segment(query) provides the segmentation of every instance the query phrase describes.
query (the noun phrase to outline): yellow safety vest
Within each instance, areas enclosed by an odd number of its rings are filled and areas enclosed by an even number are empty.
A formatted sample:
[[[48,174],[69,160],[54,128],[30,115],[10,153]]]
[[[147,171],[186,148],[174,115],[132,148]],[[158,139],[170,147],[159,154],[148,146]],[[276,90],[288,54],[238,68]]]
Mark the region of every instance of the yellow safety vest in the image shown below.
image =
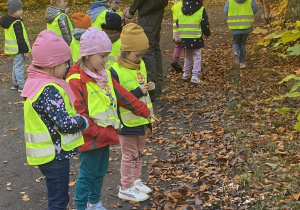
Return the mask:
[[[178,15],[182,8],[182,0],[178,0],[172,7],[171,9],[173,14],[173,30],[174,34],[176,32],[178,32],[178,28],[176,22],[177,24],[178,16]]]
[[[121,50],[121,39],[118,39],[117,41],[112,44],[112,50],[110,54],[108,56],[108,61],[105,65],[105,68],[108,69],[109,69],[109,67],[115,63],[115,57]]]
[[[106,9],[102,11],[97,17],[94,21],[93,23],[92,21],[92,27],[95,27],[99,29],[100,30],[102,30],[102,24],[105,24],[106,22],[106,13],[108,12],[110,12]]]
[[[254,21],[254,15],[251,4],[252,2],[252,0],[247,0],[243,3],[238,3],[233,0],[229,0],[229,8],[227,21],[229,29],[247,29],[251,27]]]
[[[54,86],[59,92],[63,98],[65,103],[65,107],[70,117],[75,116],[76,112],[75,108],[71,104],[67,95],[63,88],[58,85],[54,83],[48,83],[41,88],[32,100],[27,98],[24,104],[25,137],[26,145],[26,151],[27,161],[29,165],[39,165],[47,163],[53,160],[55,156],[55,147],[52,141],[51,136],[46,126],[33,107],[33,104],[37,99],[43,91],[45,87],[50,86]],[[61,146],[64,151],[69,151],[85,143],[81,132],[78,132],[74,134],[63,134],[59,133],[61,136]]]
[[[119,79],[120,85],[124,87],[125,89],[129,91],[134,90],[138,87],[146,82],[147,82],[147,73],[145,65],[143,61],[142,60],[139,70],[131,70],[121,66],[116,62],[112,65],[112,68],[117,72]],[[122,107],[119,107],[121,117],[122,121],[126,126],[131,127],[135,127],[141,125],[145,125],[149,123],[148,120],[140,116],[134,115],[131,111],[126,109]],[[153,108],[149,93],[148,93],[143,96],[144,97],[139,98],[139,100],[145,103],[150,110],[152,115],[153,113]],[[154,121],[152,118],[152,122]]]
[[[117,101],[113,85],[111,76],[110,71],[106,70],[109,80],[107,85],[105,88],[101,88],[97,83],[91,81],[86,83],[87,90],[88,94],[88,103],[89,117],[99,126],[103,127],[112,126],[116,129],[120,129],[121,124],[117,112]],[[80,74],[73,74],[68,77],[66,81],[68,82],[72,79],[80,79]]]
[[[72,55],[72,59],[74,63],[78,61],[78,59],[82,58],[81,57],[80,52],[80,41],[78,41],[73,37],[72,36],[72,41],[70,45],[71,55]]]
[[[19,49],[15,33],[13,26],[17,21],[20,21],[23,29],[23,35],[26,43],[29,49],[29,52],[31,52],[31,49],[29,39],[27,35],[25,27],[22,21],[21,20],[17,20],[13,22],[8,29],[5,29],[5,53],[7,54],[11,54],[13,55],[18,53],[19,51]]]
[[[62,37],[62,33],[59,27],[58,19],[63,15],[65,15],[67,17],[69,28],[70,26],[70,31],[73,31],[73,27],[71,22],[68,16],[69,15],[67,15],[63,13],[59,14],[53,21],[53,22],[49,24],[48,22],[47,25],[47,30],[51,30],[55,32],[58,35]]]
[[[199,38],[202,36],[201,23],[201,22],[203,15],[204,6],[202,6],[197,12],[192,15],[184,15],[180,9],[180,11],[178,17],[178,30],[180,38]]]

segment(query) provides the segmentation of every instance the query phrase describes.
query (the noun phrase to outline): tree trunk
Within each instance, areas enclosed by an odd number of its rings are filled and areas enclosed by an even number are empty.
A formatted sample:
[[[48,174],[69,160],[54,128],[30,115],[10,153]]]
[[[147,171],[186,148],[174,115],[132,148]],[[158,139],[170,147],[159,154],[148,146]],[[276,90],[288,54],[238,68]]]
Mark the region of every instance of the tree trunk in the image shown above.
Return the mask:
[[[287,8],[286,17],[287,20],[291,20],[293,22],[297,22],[295,21],[300,20],[300,0],[288,0],[288,4]]]

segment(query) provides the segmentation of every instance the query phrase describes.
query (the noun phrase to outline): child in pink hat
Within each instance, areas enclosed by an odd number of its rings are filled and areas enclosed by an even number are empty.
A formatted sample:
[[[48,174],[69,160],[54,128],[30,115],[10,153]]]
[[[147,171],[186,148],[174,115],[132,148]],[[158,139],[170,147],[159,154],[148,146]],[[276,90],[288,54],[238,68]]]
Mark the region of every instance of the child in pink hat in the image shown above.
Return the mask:
[[[81,131],[85,130],[88,126],[88,122],[86,118],[77,114],[74,107],[75,97],[67,82],[62,79],[65,74],[71,54],[69,47],[64,40],[52,31],[48,30],[44,30],[39,35],[33,45],[32,52],[33,61],[27,70],[28,74],[28,78],[26,82],[21,96],[25,98],[24,108],[25,132],[26,149],[27,161],[29,165],[38,165],[39,169],[46,178],[46,182],[48,193],[48,209],[66,209],[69,202],[68,187],[69,181],[69,159],[77,154],[77,147],[84,143],[83,137]]]
[[[112,48],[112,44],[106,33],[94,27],[90,27],[86,32],[82,34],[80,41],[80,50],[81,58],[70,70],[67,76],[67,79],[76,97],[75,107],[78,113],[86,117],[90,125],[88,129],[83,132],[84,140],[84,144],[78,148],[79,152],[80,167],[75,189],[75,199],[77,210],[93,209],[102,210],[106,209],[100,201],[103,179],[108,170],[109,158],[109,145],[111,145],[119,143],[118,134],[121,124],[117,112],[117,105],[128,108],[137,115],[148,119],[153,118],[147,106],[136,98],[131,93],[120,86],[111,76],[110,71],[104,69],[108,60],[108,56]]]

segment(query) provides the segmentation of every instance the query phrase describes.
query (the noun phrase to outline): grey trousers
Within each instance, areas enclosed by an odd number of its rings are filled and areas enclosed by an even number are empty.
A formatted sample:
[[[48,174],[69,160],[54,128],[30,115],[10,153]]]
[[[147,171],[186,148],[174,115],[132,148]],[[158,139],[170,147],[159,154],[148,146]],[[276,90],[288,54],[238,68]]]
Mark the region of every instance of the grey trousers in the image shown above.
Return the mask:
[[[149,49],[145,55],[143,59],[145,63],[147,71],[148,81],[151,81],[155,83],[155,91],[150,91],[149,93],[152,99],[160,96],[162,92],[163,80],[164,80],[163,76],[162,57],[160,47],[160,35],[162,19],[163,19],[164,10],[158,10],[143,16],[139,16],[138,20],[138,24],[143,28],[149,40]]]

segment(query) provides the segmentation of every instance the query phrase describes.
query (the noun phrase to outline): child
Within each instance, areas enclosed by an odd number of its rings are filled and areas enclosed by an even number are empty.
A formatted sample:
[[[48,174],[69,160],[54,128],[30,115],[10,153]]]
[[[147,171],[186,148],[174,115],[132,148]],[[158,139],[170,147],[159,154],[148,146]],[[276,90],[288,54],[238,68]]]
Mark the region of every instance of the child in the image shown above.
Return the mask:
[[[119,198],[137,202],[146,200],[150,197],[146,194],[151,192],[150,188],[143,184],[140,178],[142,166],[142,160],[146,139],[145,130],[147,125],[151,127],[150,123],[145,119],[137,116],[128,109],[120,107],[119,109],[120,117],[123,127],[119,132],[119,138],[122,149],[121,172],[121,185],[118,196]],[[156,89],[153,82],[147,83],[147,73],[144,62],[141,60],[149,47],[149,41],[143,29],[138,24],[130,23],[123,27],[121,35],[121,48],[122,52],[116,57],[116,62],[112,65],[110,70],[113,76],[122,86],[133,94],[137,98],[145,103],[151,110],[153,113],[152,103],[148,91]]]
[[[102,24],[102,30],[107,34],[110,39],[112,43],[112,50],[110,54],[108,56],[108,61],[105,65],[105,69],[108,69],[114,62],[115,64],[115,57],[121,50],[121,43],[120,34],[122,30],[122,24],[121,17],[117,14],[108,12],[107,14],[106,12],[106,23],[104,24]]]
[[[224,12],[228,17],[227,21],[231,34],[233,34],[233,68],[236,69],[240,68],[245,69],[246,43],[249,32],[250,34],[253,30],[252,25],[254,21],[254,14],[257,12],[258,8],[255,0],[228,0],[225,5]]]
[[[127,91],[111,78],[109,71],[104,68],[105,64],[108,59],[108,55],[111,51],[111,43],[107,35],[103,32],[94,27],[90,27],[82,36],[80,42],[80,53],[82,57],[70,70],[67,79],[77,99],[75,103],[75,107],[78,113],[84,115],[88,120],[90,125],[88,129],[83,132],[84,138],[84,144],[78,148],[79,152],[80,167],[75,189],[75,201],[77,206],[77,210],[92,209],[102,210],[105,209],[100,201],[101,193],[103,179],[108,170],[109,158],[109,145],[118,143],[117,131],[120,127],[120,121],[117,114],[117,104],[132,110],[137,115],[147,118],[152,118],[149,110],[146,105],[135,98],[131,93]]]
[[[76,114],[74,106],[75,97],[67,82],[61,79],[65,73],[67,66],[67,62],[71,56],[69,47],[64,40],[52,31],[48,30],[44,30],[39,35],[33,45],[32,54],[33,60],[30,66],[27,70],[28,74],[28,78],[26,82],[21,96],[25,98],[24,111],[26,149],[27,161],[29,165],[37,165],[44,176],[46,176],[46,182],[48,193],[48,209],[66,209],[69,201],[68,189],[69,179],[69,159],[73,157],[77,152],[77,147],[83,144],[84,140],[81,131],[88,127],[88,123],[85,117]]]
[[[173,54],[171,65],[174,70],[178,73],[182,72],[182,68],[178,63],[182,47],[181,46],[181,41],[179,36],[177,24],[178,20],[178,14],[182,7],[182,0],[176,0],[174,4],[171,9],[173,14],[173,40],[175,43],[175,48]]]
[[[183,74],[182,79],[186,81],[189,77],[189,73],[192,68],[192,75],[191,82],[197,84],[201,82],[198,76],[201,71],[201,50],[204,46],[204,41],[202,35],[210,36],[210,32],[208,18],[206,11],[203,5],[201,0],[183,0],[183,5],[181,10],[178,16],[178,27],[179,35],[182,40],[182,46],[185,50],[185,54]]]
[[[9,0],[7,3],[9,13],[2,16],[0,20],[0,24],[5,30],[5,53],[13,56],[13,60],[14,64],[13,63],[12,79],[13,83],[11,89],[14,90],[18,90],[18,92],[22,92],[24,84],[24,77],[23,77],[25,66],[25,57],[28,57],[28,54],[31,50],[29,40],[26,32],[25,27],[20,17],[23,13],[23,3],[18,0]]]
[[[108,4],[108,0],[94,0],[96,1],[92,3],[90,8],[87,12],[87,13],[90,17],[92,21],[92,26],[97,28],[100,30],[102,30],[102,24],[106,23],[105,22],[105,17],[108,10],[109,5]]]
[[[71,46],[70,45],[72,41],[72,36],[71,32],[73,31],[72,23],[70,21],[69,16],[65,14],[65,10],[67,6],[67,0],[51,0],[51,4],[47,9],[46,17],[47,25],[47,30],[51,30],[62,37],[69,46]]]
[[[122,13],[123,14],[121,10],[120,12],[120,8],[119,6],[120,0],[113,0],[112,4],[111,4],[109,12],[118,14],[121,18],[122,17]]]
[[[81,57],[79,47],[80,49],[80,39],[83,33],[90,27],[92,22],[89,16],[85,14],[79,13],[75,13],[72,15],[72,19],[75,23],[76,27],[72,32],[72,34],[73,38],[70,46],[72,57],[72,59],[74,63],[78,61]]]

